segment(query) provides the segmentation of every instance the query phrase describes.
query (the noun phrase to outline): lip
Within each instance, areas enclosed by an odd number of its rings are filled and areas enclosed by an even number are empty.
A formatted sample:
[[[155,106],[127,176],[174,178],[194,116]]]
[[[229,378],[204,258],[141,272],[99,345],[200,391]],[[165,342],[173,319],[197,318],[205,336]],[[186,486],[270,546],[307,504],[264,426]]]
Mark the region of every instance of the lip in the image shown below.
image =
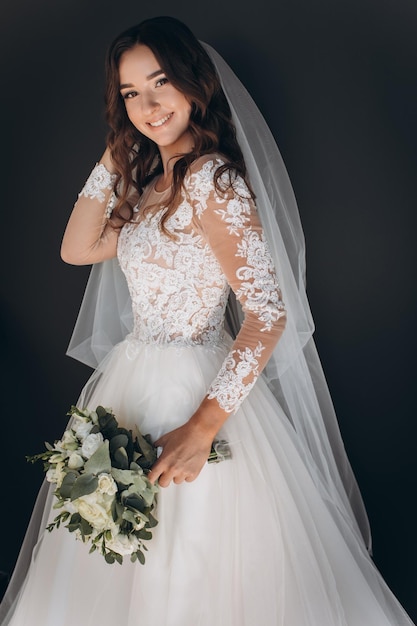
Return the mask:
[[[170,113],[156,120],[151,122],[147,122],[148,126],[154,129],[158,129],[166,125],[172,117],[173,116],[173,112]]]

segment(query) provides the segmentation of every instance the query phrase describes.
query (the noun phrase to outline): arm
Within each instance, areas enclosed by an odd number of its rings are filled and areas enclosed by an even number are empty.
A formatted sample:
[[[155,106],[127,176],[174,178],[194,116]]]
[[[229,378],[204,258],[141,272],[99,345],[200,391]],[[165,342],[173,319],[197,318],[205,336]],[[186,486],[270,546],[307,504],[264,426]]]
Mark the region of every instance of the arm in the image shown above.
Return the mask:
[[[100,172],[105,174],[106,180],[99,185],[91,184],[98,169],[95,168],[80,194],[71,214],[64,233],[61,248],[61,257],[65,262],[76,265],[86,265],[103,261],[116,256],[117,241],[119,230],[110,224],[105,214],[107,204],[111,196],[114,171],[108,149],[106,149],[98,164],[106,168]]]
[[[163,452],[149,475],[152,481],[158,479],[161,486],[167,486],[171,480],[175,482],[190,481],[196,477],[207,459],[213,439],[229,415],[237,410],[253,386],[272,353],[285,327],[286,315],[272,260],[254,204],[242,180],[238,178],[235,185],[236,193],[231,188],[221,195],[216,192],[213,185],[207,195],[207,180],[200,180],[201,172],[197,172],[191,185],[190,196],[196,198],[196,227],[202,235],[220,264],[245,313],[245,318],[239,333],[217,376],[208,389],[208,393],[195,413],[185,425],[161,437],[155,444],[163,447]],[[213,171],[206,174],[213,176]]]

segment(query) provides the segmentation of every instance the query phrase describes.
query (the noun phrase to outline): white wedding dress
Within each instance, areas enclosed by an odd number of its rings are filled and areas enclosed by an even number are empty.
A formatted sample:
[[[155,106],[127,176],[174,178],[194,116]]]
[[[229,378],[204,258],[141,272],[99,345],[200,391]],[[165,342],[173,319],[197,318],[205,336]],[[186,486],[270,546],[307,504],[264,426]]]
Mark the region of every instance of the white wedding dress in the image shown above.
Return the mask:
[[[89,548],[62,527],[50,533],[44,531],[47,520],[55,516],[48,503],[28,573],[18,598],[1,624],[11,626],[289,626],[409,626],[413,624],[376,569],[358,532],[343,519],[333,502],[324,500],[308,467],[297,434],[260,373],[285,325],[285,306],[253,204],[241,179],[235,182],[236,193],[219,194],[213,186],[213,171],[218,166],[215,155],[196,160],[187,181],[188,193],[167,225],[176,236],[170,239],[158,229],[159,209],[142,215],[141,208],[164,200],[151,183],[140,200],[137,223],[124,225],[119,238],[118,257],[130,288],[135,330],[109,353],[82,391],[78,406],[93,408],[100,404],[111,407],[124,427],[136,425],[154,439],[188,420],[207,393],[231,414],[218,435],[229,442],[233,459],[205,466],[195,482],[169,486],[160,492],[156,513],[159,523],[148,546],[145,566],[125,559],[123,565],[108,565],[98,553],[89,554]],[[235,341],[225,334],[222,325],[230,284],[245,310],[245,321]]]

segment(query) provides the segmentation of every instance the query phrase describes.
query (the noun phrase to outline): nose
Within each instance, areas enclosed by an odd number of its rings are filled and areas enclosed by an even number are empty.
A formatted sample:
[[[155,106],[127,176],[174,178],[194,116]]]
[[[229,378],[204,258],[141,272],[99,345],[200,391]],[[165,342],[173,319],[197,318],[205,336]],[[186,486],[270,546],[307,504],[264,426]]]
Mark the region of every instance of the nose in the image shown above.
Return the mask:
[[[141,99],[142,109],[144,115],[149,115],[158,110],[159,104],[155,95],[156,94],[144,92]]]

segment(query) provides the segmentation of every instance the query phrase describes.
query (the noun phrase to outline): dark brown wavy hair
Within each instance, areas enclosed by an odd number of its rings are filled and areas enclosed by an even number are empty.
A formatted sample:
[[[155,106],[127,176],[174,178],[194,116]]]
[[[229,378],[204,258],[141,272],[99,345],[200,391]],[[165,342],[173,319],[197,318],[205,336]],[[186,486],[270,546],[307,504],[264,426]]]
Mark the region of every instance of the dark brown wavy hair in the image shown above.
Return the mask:
[[[124,101],[120,93],[119,64],[123,53],[141,43],[151,49],[162,69],[173,86],[185,95],[191,105],[189,129],[193,139],[193,150],[182,156],[174,163],[172,191],[165,204],[166,209],[161,219],[160,227],[166,234],[165,222],[176,209],[180,201],[184,178],[191,163],[203,154],[218,153],[223,157],[224,163],[215,173],[214,182],[218,190],[225,189],[219,185],[219,179],[225,172],[229,172],[229,182],[233,185],[233,176],[236,172],[245,179],[252,194],[247,178],[246,168],[242,152],[238,143],[229,105],[221,86],[215,67],[205,50],[187,26],[175,18],[163,16],[149,19],[121,33],[112,43],[106,56],[106,119],[109,126],[107,141],[117,176],[114,189],[118,198],[113,214],[124,221],[131,221],[133,214],[133,208],[129,200],[132,187],[141,195],[145,186],[156,176],[163,171],[158,146],[136,129],[127,116]]]

